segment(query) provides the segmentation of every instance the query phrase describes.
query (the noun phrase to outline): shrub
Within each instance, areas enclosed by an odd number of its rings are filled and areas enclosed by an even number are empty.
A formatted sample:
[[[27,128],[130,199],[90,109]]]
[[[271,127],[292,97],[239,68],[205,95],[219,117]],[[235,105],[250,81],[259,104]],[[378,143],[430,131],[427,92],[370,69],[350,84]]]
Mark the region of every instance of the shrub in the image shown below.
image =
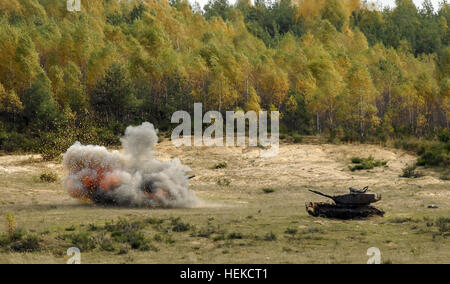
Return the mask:
[[[145,218],[145,222],[149,224],[155,225],[159,225],[161,224],[165,222],[163,221],[165,220],[156,218],[150,217],[146,219]]]
[[[147,250],[148,246],[149,246],[149,242],[145,237],[143,233],[139,231],[133,231],[135,232],[131,232],[127,233],[126,237],[126,241],[128,242],[132,249]]]
[[[398,149],[402,149],[406,151],[418,151],[418,150],[423,142],[417,139],[411,139],[413,138],[409,139],[405,139],[397,140],[394,142],[394,147]]]
[[[15,242],[11,245],[11,250],[12,250],[16,252],[32,252],[39,251],[40,249],[40,245],[37,236],[33,235],[29,235],[24,238]]]
[[[1,135],[0,142],[0,149],[1,149],[7,152],[24,151],[29,151],[33,149],[36,142],[36,141],[33,140],[26,137],[25,135],[14,132],[8,133],[3,132]]]
[[[115,251],[115,247],[113,242],[108,235],[104,232],[101,233],[101,234],[95,237],[95,240],[97,244],[102,251],[105,251],[110,252]]]
[[[408,166],[403,169],[403,174],[399,177],[408,178],[417,178],[422,176],[423,175],[418,172],[416,172],[416,170],[417,166],[413,165],[412,166]]]
[[[447,143],[450,142],[450,131],[444,131],[438,134],[438,140],[443,143]]]
[[[214,169],[222,169],[227,168],[227,163],[225,162],[221,162],[217,164],[214,166]]]
[[[359,164],[363,162],[363,159],[359,157],[353,157],[351,160],[352,163],[355,164]]]
[[[149,250],[156,252],[160,251],[159,250],[157,247],[150,243],[147,243],[139,247],[139,250],[142,251],[151,251]]]
[[[0,247],[3,247],[9,245],[11,242],[10,237],[8,235],[4,234],[2,235],[0,235]]]
[[[65,133],[64,131],[58,132],[52,132],[42,133],[40,136],[40,145],[34,150],[38,152],[42,156],[43,160],[48,161],[54,160],[60,156],[67,148],[71,146],[72,142],[74,142],[73,133],[68,130]]]
[[[24,233],[23,231],[19,229],[15,229],[13,233],[11,233],[0,235],[0,245],[1,247],[5,247],[11,244],[12,243],[19,241],[23,239]]]
[[[450,143],[435,142],[433,143],[424,143],[420,148],[418,152],[420,156],[418,160],[417,164],[421,166],[444,167],[450,167]]]
[[[216,236],[213,238],[213,241],[221,241],[225,240],[225,236],[224,234],[220,234]]]
[[[190,224],[181,222],[180,218],[175,218],[177,219],[172,219],[172,231],[177,232],[183,232],[188,231],[191,227],[191,225]]]
[[[89,251],[95,248],[96,246],[95,240],[85,232],[81,232],[83,233],[74,234],[69,236],[69,240],[70,239],[72,244],[80,249],[80,250],[85,251]]]
[[[115,231],[111,233],[111,237],[112,237],[114,241],[122,243],[128,243],[132,249],[139,250],[143,250],[143,251],[151,249],[149,242],[150,244],[150,242],[141,231]]]
[[[273,193],[277,190],[276,189],[270,188],[265,188],[264,187],[263,192],[267,194],[272,193]]]
[[[446,233],[450,232],[450,218],[441,217],[437,219],[435,223],[441,233]]]
[[[379,160],[375,160],[372,156],[367,157],[369,158],[365,158],[353,157],[351,160],[352,164],[354,164],[354,166],[349,166],[350,171],[363,170],[368,170],[372,169],[376,167],[384,166],[388,165],[386,161]]]
[[[448,171],[443,172],[440,177],[441,180],[446,180],[444,181],[450,180],[450,170],[446,170]]]
[[[143,224],[141,222],[137,221],[132,222],[126,219],[121,218],[115,223],[113,222],[105,224],[105,229],[110,232],[120,231],[124,233],[126,233],[132,231],[140,230],[143,228]]]
[[[210,227],[206,228],[203,228],[199,230],[199,231],[192,234],[193,237],[208,238],[213,234],[215,233],[215,229]]]
[[[47,148],[42,148],[38,151],[41,155],[44,161],[51,161],[56,159],[57,158],[61,155],[61,151],[58,150],[54,148],[49,147]]]
[[[41,182],[52,183],[56,182],[58,179],[58,175],[56,173],[52,172],[45,172],[40,175],[40,180]]]
[[[298,231],[297,229],[293,228],[287,228],[285,232],[285,234],[295,235]]]
[[[234,239],[243,239],[243,237],[242,233],[237,232],[233,232],[227,235],[227,239],[231,240]]]
[[[153,238],[154,241],[161,242],[163,241],[163,237],[159,234],[156,234]]]
[[[96,132],[98,136],[98,140],[104,145],[111,146],[120,144],[120,139],[118,135],[115,135],[114,131],[108,128],[96,128]],[[123,130],[121,130],[117,132],[119,133],[123,133]]]
[[[292,135],[294,143],[298,144],[303,142],[303,138],[302,136],[298,134],[294,134],[293,137]]]

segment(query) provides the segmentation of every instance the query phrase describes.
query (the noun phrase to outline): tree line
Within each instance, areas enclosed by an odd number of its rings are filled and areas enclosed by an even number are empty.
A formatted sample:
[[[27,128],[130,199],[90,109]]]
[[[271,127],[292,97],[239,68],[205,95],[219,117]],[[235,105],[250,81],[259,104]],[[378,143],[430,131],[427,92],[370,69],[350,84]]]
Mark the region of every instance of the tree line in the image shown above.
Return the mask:
[[[381,10],[368,3],[357,0],[301,0],[257,1],[240,0],[232,6],[225,0],[212,0],[202,9],[183,0],[81,1],[82,12],[68,12],[65,1],[45,0],[2,0],[0,6],[0,150],[38,150],[42,147],[61,150],[75,140],[90,143],[114,144],[126,125],[150,120],[163,130],[170,129],[170,117],[177,109],[192,112],[194,102],[202,102],[205,110],[280,111],[282,131],[306,134],[324,134],[344,140],[388,139],[400,136],[432,137],[449,129],[450,115],[450,54],[449,39],[450,7],[445,0],[436,8],[427,0],[422,7],[416,7],[411,0],[398,0],[394,9]]]

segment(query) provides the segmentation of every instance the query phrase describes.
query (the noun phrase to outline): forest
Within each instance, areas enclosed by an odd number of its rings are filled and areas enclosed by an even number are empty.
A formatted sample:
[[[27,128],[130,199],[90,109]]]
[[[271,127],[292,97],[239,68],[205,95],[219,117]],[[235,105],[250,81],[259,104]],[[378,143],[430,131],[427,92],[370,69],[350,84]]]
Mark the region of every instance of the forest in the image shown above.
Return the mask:
[[[280,111],[282,131],[286,133],[319,134],[343,141],[382,141],[405,137],[439,138],[449,145],[450,101],[450,6],[445,0],[436,8],[427,0],[422,7],[416,7],[411,0],[397,0],[395,9],[382,9],[358,0],[282,0],[271,2],[263,0],[239,0],[233,6],[225,0],[211,0],[203,9],[184,0],[98,1],[81,0],[81,12],[68,12],[64,0],[1,0],[0,5],[0,151],[33,151],[42,152],[63,151],[76,140],[86,143],[117,144],[119,136],[127,125],[150,121],[163,131],[170,130],[172,113],[178,110],[193,111],[193,102],[202,102],[205,110]]]

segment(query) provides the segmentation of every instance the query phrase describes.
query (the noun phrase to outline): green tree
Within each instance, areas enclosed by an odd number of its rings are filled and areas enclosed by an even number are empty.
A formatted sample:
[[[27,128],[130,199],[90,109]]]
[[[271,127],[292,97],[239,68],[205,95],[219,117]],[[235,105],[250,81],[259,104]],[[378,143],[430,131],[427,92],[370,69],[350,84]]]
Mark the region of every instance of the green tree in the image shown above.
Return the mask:
[[[91,101],[92,105],[99,115],[105,115],[107,123],[112,119],[118,121],[122,121],[126,118],[129,119],[129,112],[136,108],[136,100],[134,94],[134,90],[132,82],[128,76],[127,71],[121,64],[113,64],[102,79],[98,81],[96,87],[91,95]]]
[[[51,82],[45,74],[42,73],[38,75],[37,79],[28,90],[27,89],[21,97],[24,107],[23,113],[27,124],[33,127],[35,131],[49,131],[55,129],[56,124],[59,117],[57,106],[53,98],[51,90]]]

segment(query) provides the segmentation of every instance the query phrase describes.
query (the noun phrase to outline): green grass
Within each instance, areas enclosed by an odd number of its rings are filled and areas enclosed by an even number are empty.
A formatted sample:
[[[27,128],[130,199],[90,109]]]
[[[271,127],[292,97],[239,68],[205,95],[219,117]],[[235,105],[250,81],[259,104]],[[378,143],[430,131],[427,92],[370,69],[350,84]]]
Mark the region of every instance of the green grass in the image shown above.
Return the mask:
[[[375,160],[371,155],[367,158],[353,157],[351,160],[352,164],[354,164],[353,166],[349,166],[350,171],[364,170],[368,170],[373,169],[376,167],[386,166],[388,162],[380,160]]]

